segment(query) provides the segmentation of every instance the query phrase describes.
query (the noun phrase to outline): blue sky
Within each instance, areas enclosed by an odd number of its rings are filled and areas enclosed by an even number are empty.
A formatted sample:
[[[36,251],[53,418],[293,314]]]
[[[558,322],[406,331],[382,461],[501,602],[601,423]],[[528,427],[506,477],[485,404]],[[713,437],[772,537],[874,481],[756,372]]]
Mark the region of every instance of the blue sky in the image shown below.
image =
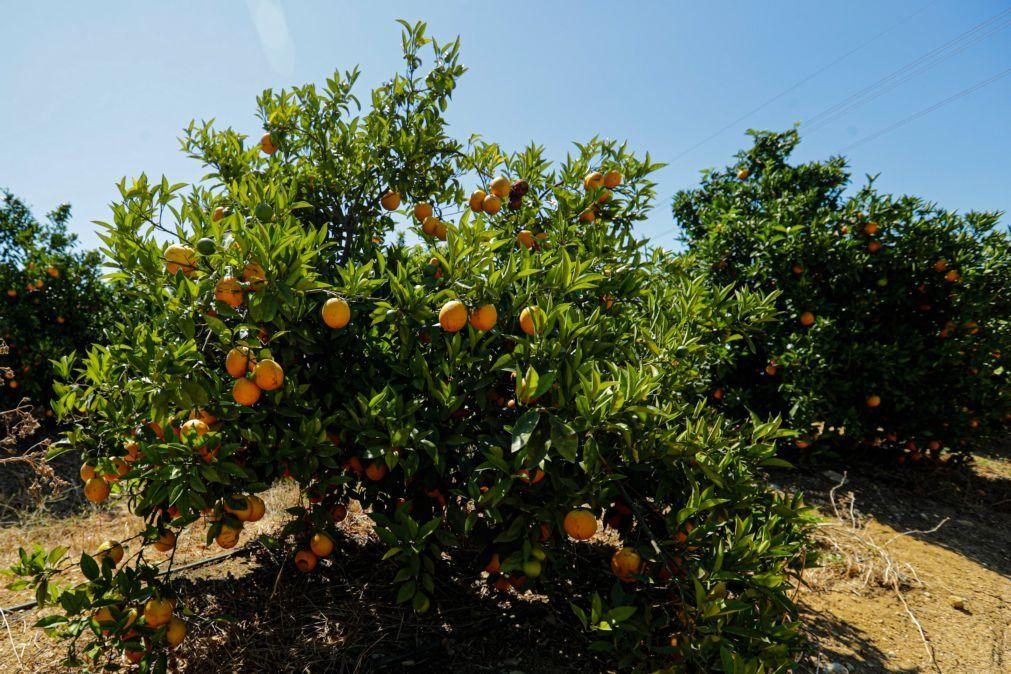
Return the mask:
[[[98,245],[91,220],[106,219],[118,178],[142,172],[188,182],[200,178],[200,166],[178,151],[179,130],[192,118],[214,118],[243,132],[259,134],[253,99],[262,88],[321,80],[335,69],[362,64],[362,93],[400,66],[398,18],[427,20],[430,34],[442,39],[463,38],[463,62],[469,67],[447,115],[459,139],[476,131],[515,150],[534,140],[560,158],[574,141],[599,135],[629,140],[632,147],[668,162],[739,117],[822,69],[816,76],[676,161],[658,174],[660,202],[641,233],[673,245],[669,200],[677,190],[696,184],[700,168],[722,165],[744,144],[747,127],[781,129],[809,119],[1008,8],[1008,1],[944,0],[817,2],[511,2],[507,3],[231,0],[220,2],[10,2],[4,12],[4,39],[0,47],[0,127],[5,130],[0,156],[0,182],[42,212],[66,200],[74,206],[73,228],[86,246]],[[918,194],[950,208],[1011,210],[1008,170],[1011,154],[1011,77],[1006,77],[847,152],[855,174],[880,173],[879,186],[885,190]],[[805,136],[798,159],[822,158],[1011,67],[1011,25],[984,37],[919,62],[920,71],[866,104],[849,110]],[[994,30],[1011,21],[1010,13],[985,27]],[[255,15],[270,27],[262,40]]]

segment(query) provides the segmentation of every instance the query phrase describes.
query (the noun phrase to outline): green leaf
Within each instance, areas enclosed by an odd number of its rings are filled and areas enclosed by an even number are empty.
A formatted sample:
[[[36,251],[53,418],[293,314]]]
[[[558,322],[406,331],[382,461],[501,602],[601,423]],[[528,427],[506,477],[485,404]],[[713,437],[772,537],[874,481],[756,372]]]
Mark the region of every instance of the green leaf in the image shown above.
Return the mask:
[[[540,412],[534,409],[530,409],[525,412],[517,421],[513,427],[512,433],[511,452],[514,453],[521,451],[528,443],[540,419]]]

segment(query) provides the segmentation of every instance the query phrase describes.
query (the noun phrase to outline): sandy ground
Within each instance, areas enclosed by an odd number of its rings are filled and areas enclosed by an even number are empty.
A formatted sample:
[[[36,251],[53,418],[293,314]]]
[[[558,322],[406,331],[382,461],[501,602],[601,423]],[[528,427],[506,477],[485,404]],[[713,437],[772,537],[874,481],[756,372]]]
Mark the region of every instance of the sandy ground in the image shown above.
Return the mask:
[[[819,528],[820,565],[808,569],[798,595],[811,640],[800,671],[1000,673],[1011,672],[1011,461],[981,455],[969,468],[909,469],[885,475],[873,468],[854,468],[844,477],[831,471],[782,473],[772,477],[778,488],[803,491],[826,519]],[[179,586],[185,605],[193,607],[192,635],[179,650],[174,669],[189,672],[303,671],[310,672],[406,671],[604,672],[606,663],[587,651],[584,636],[569,632],[568,600],[578,587],[560,587],[555,597],[539,595],[505,599],[466,579],[466,567],[440,586],[439,620],[420,619],[391,601],[388,579],[376,573],[382,551],[371,538],[366,515],[352,508],[339,549],[322,574],[299,576],[257,545],[252,552],[185,572]],[[15,560],[17,547],[34,542],[68,545],[75,556],[109,538],[128,539],[138,528],[138,521],[121,508],[76,510],[72,491],[65,502],[39,512],[0,508],[0,569]],[[46,612],[28,610],[5,613],[0,626],[0,672],[60,672],[61,648],[30,625]],[[221,550],[205,547],[198,526],[180,541],[176,565],[217,555]],[[278,513],[297,496],[290,486],[279,486],[268,493],[268,512]],[[0,608],[31,600],[30,593],[0,590]],[[248,535],[275,530],[281,518],[268,515]],[[203,616],[230,616],[229,620],[210,620]]]

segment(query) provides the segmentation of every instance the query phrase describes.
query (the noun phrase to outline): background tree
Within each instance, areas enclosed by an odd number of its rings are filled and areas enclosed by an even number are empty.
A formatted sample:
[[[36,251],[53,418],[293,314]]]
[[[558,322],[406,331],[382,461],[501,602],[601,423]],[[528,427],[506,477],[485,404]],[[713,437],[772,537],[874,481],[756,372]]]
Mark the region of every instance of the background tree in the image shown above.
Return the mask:
[[[764,414],[783,414],[801,434],[796,446],[847,449],[858,446],[882,448],[902,462],[938,459],[943,449],[961,453],[982,446],[1004,433],[1011,406],[1006,359],[1011,345],[1011,243],[997,213],[948,211],[915,197],[881,194],[872,181],[847,196],[850,180],[843,157],[793,166],[788,159],[800,140],[796,130],[783,133],[751,132],[755,143],[724,170],[706,172],[700,187],[677,194],[672,210],[687,243],[713,282],[775,293],[781,321],[770,325],[754,342],[756,349],[736,347],[733,366],[714,370],[713,383],[727,405]]]

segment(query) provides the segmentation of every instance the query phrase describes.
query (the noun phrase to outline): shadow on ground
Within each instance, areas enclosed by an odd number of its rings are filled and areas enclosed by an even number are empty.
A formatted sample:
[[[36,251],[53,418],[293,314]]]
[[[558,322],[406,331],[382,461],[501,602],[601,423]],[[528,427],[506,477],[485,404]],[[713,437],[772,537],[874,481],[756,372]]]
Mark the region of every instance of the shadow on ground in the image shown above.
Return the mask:
[[[798,672],[806,674],[825,671],[828,663],[836,663],[844,666],[851,672],[889,672],[895,674],[914,674],[918,669],[893,669],[887,654],[880,650],[867,633],[829,614],[811,611],[801,606],[801,618],[805,626],[805,631],[811,640],[822,645],[816,655],[801,663]]]

